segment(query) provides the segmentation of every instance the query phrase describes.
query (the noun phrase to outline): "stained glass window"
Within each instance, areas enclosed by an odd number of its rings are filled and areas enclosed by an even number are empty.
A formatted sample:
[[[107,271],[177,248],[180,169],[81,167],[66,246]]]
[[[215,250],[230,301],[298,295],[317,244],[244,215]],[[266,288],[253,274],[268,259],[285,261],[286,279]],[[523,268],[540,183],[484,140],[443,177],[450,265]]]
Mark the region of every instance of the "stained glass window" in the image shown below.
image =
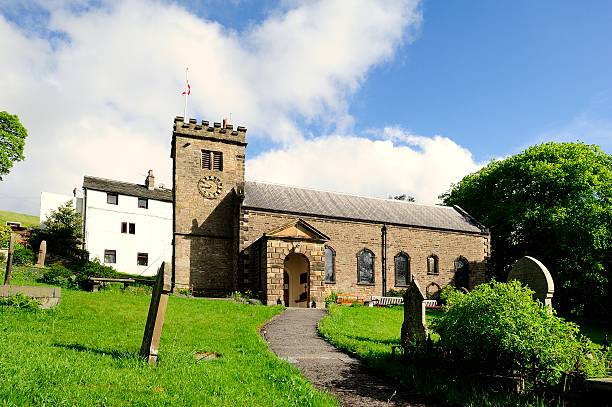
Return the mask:
[[[403,286],[407,285],[410,280],[409,278],[410,272],[410,258],[404,253],[399,253],[395,258],[395,276],[396,280],[395,285],[398,286]]]
[[[335,253],[333,249],[329,247],[325,247],[325,282],[335,282]]]
[[[374,254],[366,248],[359,253],[358,258],[358,283],[374,283]]]
[[[438,257],[434,255],[432,255],[427,258],[427,266],[428,274],[439,274]]]

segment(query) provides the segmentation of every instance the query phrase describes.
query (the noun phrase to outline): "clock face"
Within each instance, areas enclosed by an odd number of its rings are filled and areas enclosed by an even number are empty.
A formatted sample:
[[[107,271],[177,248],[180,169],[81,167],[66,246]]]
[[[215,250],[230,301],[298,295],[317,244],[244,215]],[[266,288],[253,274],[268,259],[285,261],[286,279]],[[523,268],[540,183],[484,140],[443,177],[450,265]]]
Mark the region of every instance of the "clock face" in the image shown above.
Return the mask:
[[[210,199],[214,199],[220,196],[222,192],[222,183],[220,179],[215,176],[210,175],[203,178],[198,181],[198,190],[205,198]]]

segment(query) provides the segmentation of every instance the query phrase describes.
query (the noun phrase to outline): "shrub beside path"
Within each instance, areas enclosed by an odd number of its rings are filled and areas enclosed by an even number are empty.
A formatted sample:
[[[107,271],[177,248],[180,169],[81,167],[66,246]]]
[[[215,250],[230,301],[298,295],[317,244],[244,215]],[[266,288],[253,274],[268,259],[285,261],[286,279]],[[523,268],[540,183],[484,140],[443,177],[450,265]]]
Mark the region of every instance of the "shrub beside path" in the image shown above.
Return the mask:
[[[261,332],[273,352],[279,357],[288,361],[298,368],[316,387],[327,390],[339,398],[342,404],[348,406],[398,406],[431,407],[433,404],[426,404],[413,395],[404,394],[389,378],[377,375],[370,371],[358,360],[340,351],[321,338],[317,332],[317,323],[326,314],[325,310],[317,309],[288,308],[281,314],[276,316],[263,327]]]

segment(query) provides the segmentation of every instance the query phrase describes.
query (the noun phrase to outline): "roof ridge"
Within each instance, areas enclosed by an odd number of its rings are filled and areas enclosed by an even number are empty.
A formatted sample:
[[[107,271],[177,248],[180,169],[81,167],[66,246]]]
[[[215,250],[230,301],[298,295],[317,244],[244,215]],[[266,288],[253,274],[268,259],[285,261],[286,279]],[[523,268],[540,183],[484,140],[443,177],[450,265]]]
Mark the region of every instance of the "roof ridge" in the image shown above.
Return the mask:
[[[385,201],[386,202],[390,202],[420,206],[428,207],[443,208],[448,208],[454,210],[454,208],[450,206],[433,204],[427,204],[407,201],[385,198],[374,197],[355,194],[351,193],[326,190],[319,189],[308,187],[296,186],[279,183],[266,182],[256,181],[248,181],[248,180],[244,182],[252,183],[285,187],[293,189],[300,189],[310,191],[327,193],[347,196],[368,199]]]
[[[111,179],[107,178],[98,177],[94,176],[84,175],[84,178],[88,178],[103,181],[107,181],[117,183],[119,183],[132,186],[137,186],[145,188],[149,188],[144,184],[141,184],[137,183],[118,180]],[[164,187],[160,186],[156,186],[153,190],[167,191],[171,191],[174,189],[172,188],[168,188]]]
[[[139,186],[143,186],[147,187],[143,184],[139,184],[137,183],[124,181],[111,179],[107,178],[98,177],[94,176],[84,175],[84,178],[92,178],[98,180],[104,181],[108,181],[118,183],[133,185]]]

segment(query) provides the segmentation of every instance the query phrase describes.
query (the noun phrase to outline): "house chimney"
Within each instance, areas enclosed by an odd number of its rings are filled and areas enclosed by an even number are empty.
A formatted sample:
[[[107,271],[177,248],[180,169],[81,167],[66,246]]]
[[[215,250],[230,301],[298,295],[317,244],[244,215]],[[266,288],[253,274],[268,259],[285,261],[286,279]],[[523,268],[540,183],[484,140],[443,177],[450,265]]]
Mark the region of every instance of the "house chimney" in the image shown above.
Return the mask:
[[[155,178],[152,170],[149,170],[145,181],[145,185],[149,190],[153,190],[155,185],[154,180]]]

